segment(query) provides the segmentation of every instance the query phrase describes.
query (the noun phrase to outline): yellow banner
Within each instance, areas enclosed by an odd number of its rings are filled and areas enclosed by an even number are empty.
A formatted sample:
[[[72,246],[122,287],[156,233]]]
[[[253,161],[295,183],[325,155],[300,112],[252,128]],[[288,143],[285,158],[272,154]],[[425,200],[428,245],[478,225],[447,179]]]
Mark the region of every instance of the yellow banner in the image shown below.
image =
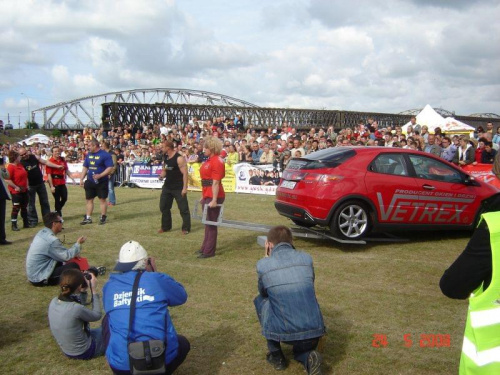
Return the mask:
[[[188,163],[188,189],[192,191],[201,191],[201,186],[200,169],[201,163]],[[221,181],[225,192],[234,192],[236,184],[235,175],[234,171],[231,165],[225,164],[225,178]]]

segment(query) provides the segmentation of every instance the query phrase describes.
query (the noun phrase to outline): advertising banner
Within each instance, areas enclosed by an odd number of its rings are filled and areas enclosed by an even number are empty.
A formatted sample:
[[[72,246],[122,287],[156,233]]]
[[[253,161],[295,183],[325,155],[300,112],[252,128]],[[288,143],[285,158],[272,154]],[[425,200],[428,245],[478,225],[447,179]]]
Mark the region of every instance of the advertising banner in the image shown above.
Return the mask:
[[[246,163],[239,163],[233,166],[236,182],[235,192],[242,193],[260,194],[269,195],[275,195],[277,186],[280,180],[280,173],[276,170],[274,170],[272,164],[260,165],[254,165]]]
[[[75,183],[79,184],[80,182],[80,177],[83,167],[83,163],[68,163],[68,168],[70,172],[75,180]],[[66,177],[66,183],[71,185],[72,181],[67,175]]]
[[[492,173],[492,169],[493,165],[491,164],[478,164],[474,165],[468,165],[461,168],[472,176],[477,180],[485,182],[490,184],[500,189],[500,180]]]
[[[140,163],[136,163],[131,167],[132,169],[130,176],[130,182],[142,188],[161,189],[164,182],[159,180],[159,175],[161,171],[162,167],[161,165],[149,165]]]
[[[164,182],[159,180],[159,174],[161,173],[162,165],[155,165],[151,166],[146,164],[136,163],[131,167],[132,169],[129,181],[142,188],[161,189]],[[193,191],[201,191],[201,183],[199,169],[200,171],[200,163],[187,163],[188,173],[188,190]],[[226,164],[226,175],[222,182],[223,185],[226,192],[235,192],[235,183],[234,172],[232,168]]]

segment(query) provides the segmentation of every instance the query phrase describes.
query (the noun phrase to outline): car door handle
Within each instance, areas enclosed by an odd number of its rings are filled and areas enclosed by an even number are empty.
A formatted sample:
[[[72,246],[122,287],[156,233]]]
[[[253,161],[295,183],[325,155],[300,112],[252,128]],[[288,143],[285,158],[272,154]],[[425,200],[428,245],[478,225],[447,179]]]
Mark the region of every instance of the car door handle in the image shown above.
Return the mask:
[[[435,188],[435,187],[430,185],[424,184],[423,187],[424,189],[429,190],[434,190]]]

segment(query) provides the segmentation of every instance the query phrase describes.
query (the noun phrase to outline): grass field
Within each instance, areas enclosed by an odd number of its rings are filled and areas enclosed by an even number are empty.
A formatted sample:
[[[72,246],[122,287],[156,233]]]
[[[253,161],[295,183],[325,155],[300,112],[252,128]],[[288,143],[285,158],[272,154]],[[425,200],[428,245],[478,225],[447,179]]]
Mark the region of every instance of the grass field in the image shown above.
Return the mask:
[[[448,299],[441,294],[438,285],[442,273],[463,249],[470,234],[466,232],[404,233],[411,240],[407,243],[377,243],[364,246],[342,246],[325,241],[296,239],[295,246],[311,254],[315,263],[317,295],[328,330],[323,350],[325,374],[456,374],[458,367],[467,303]],[[172,232],[159,235],[159,190],[117,188],[118,205],[109,210],[109,222],[103,226],[96,225],[98,215],[94,213],[94,224],[85,226],[79,225],[84,213],[84,194],[82,188],[70,186],[69,201],[64,210],[65,229],[60,236],[69,247],[80,235],[88,236],[81,255],[88,257],[91,264],[104,265],[111,270],[117,258],[119,249],[127,239],[138,240],[157,261],[159,271],[168,273],[184,285],[189,295],[186,305],[170,309],[177,331],[190,339],[192,347],[186,361],[176,374],[274,374],[265,360],[266,348],[252,302],[257,293],[256,262],[263,254],[263,249],[256,244],[256,232],[219,228],[217,257],[198,260],[194,254],[202,242],[203,225],[194,220],[190,235],[182,237],[180,216],[174,204],[173,211],[174,227]],[[3,374],[65,374],[69,372],[100,374],[111,373],[104,358],[88,361],[71,361],[61,354],[48,329],[47,312],[49,301],[59,293],[57,287],[35,288],[26,281],[24,264],[26,252],[34,235],[42,226],[13,232],[7,227],[7,238],[15,244],[1,248],[0,287],[0,360]],[[269,224],[291,224],[275,212],[273,204],[274,197],[227,194],[224,215],[228,219]],[[451,347],[420,347],[419,341],[422,334],[450,334]],[[372,347],[373,334],[387,335],[387,347]],[[304,374],[304,369],[292,361],[286,374]],[[200,197],[199,193],[189,192],[190,208]],[[404,334],[413,341],[411,347],[405,347]],[[290,358],[291,350],[285,346],[285,355]],[[107,275],[99,280],[99,287],[107,280]],[[8,204],[7,218],[11,215]]]

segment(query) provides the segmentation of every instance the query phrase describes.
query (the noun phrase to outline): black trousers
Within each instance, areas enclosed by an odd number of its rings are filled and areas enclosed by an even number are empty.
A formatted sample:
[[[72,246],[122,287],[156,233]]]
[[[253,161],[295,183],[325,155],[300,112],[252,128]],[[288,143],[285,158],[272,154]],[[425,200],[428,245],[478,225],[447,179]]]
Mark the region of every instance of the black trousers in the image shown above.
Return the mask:
[[[36,197],[38,194],[42,217],[51,212],[50,209],[49,201],[45,185],[45,183],[41,184],[32,186],[28,186],[29,203],[28,204],[28,218],[29,222],[33,224],[37,224],[39,220],[36,208]]]
[[[4,197],[0,197],[0,241],[5,241],[6,239],[5,225],[6,207],[6,200]]]
[[[59,185],[55,186],[55,190],[53,194],[53,195],[55,202],[55,209],[61,217],[62,215],[62,209],[67,201],[68,197],[68,193],[67,188],[65,184],[61,185]]]
[[[188,195],[182,196],[181,191],[183,190],[173,190],[169,189],[164,184],[160,198],[160,202],[159,206],[162,214],[161,221],[161,228],[165,231],[171,230],[172,226],[171,207],[172,209],[173,200],[175,199],[182,218],[182,230],[189,231],[191,230],[191,220],[187,196]]]
[[[58,262],[53,272],[50,276],[48,280],[36,283],[32,282],[32,285],[37,286],[47,286],[47,285],[51,286],[58,285],[59,283],[60,277],[62,273],[66,270],[71,269],[75,269],[80,270],[78,264],[71,262],[63,265],[62,262]]]

